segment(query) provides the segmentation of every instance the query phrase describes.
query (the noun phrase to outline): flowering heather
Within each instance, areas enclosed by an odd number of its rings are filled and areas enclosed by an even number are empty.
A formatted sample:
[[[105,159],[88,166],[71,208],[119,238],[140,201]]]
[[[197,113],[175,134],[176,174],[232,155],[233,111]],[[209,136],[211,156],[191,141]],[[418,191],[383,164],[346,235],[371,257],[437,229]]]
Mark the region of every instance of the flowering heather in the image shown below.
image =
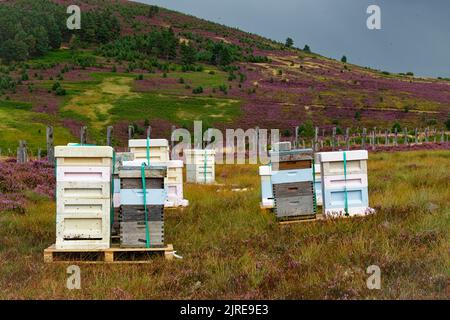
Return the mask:
[[[54,169],[53,165],[43,161],[33,161],[23,164],[18,163],[13,159],[0,162],[0,211],[12,210],[19,212],[23,212],[27,200],[25,193],[30,192],[43,196],[54,197],[55,184]]]

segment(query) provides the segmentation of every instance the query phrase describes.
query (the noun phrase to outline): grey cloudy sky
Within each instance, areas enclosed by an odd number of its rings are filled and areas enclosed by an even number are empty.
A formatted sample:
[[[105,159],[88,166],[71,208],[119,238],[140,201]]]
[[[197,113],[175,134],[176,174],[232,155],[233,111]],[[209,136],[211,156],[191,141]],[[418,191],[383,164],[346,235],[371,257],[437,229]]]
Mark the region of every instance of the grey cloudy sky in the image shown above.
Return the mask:
[[[450,0],[279,0],[275,1],[257,0],[138,0],[141,2],[153,4],[199,17],[261,35],[283,42],[288,36],[294,39],[295,45],[302,48],[307,43],[313,51],[325,56],[340,59],[345,53],[349,62],[392,72],[413,72],[420,76],[450,77]],[[366,10],[371,3],[380,6],[382,30],[369,30],[366,26],[367,15]]]

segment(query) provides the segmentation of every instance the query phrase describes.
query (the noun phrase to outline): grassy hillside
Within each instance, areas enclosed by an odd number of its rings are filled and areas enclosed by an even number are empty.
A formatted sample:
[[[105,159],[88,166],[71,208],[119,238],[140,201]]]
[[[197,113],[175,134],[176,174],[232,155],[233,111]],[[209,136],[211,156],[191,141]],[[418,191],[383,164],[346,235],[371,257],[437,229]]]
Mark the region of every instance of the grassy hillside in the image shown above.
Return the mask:
[[[216,179],[225,186],[186,185],[185,194],[191,205],[183,211],[168,211],[165,217],[167,243],[172,243],[183,260],[166,261],[156,257],[152,264],[144,265],[81,265],[81,290],[66,290],[66,265],[44,265],[41,251],[55,241],[55,203],[27,191],[28,203],[24,214],[9,212],[0,213],[0,299],[61,299],[65,298],[84,299],[267,299],[352,299],[356,298],[401,299],[447,299],[449,294],[448,250],[450,223],[450,160],[448,151],[414,152],[369,154],[369,203],[377,209],[377,214],[363,218],[347,219],[316,223],[303,223],[281,226],[275,222],[274,215],[259,209],[259,179],[256,166],[218,166]],[[366,286],[366,267],[377,264],[381,269],[381,290],[368,290]],[[232,192],[233,187],[248,188],[243,192]],[[43,180],[51,171],[42,170]]]
[[[292,134],[292,127],[308,121],[329,131],[332,126],[357,128],[368,127],[391,129],[395,122],[410,129],[417,127],[445,128],[450,125],[450,82],[444,79],[423,79],[404,74],[391,74],[325,58],[306,50],[292,48],[259,36],[165,9],[126,1],[8,0],[0,4],[0,10],[6,10],[0,22],[8,28],[0,53],[3,58],[0,67],[0,114],[8,120],[0,124],[9,134],[0,136],[0,148],[14,150],[19,139],[26,139],[32,147],[43,146],[42,126],[50,124],[56,127],[58,141],[65,142],[76,139],[81,125],[88,125],[91,142],[103,143],[107,125],[115,125],[115,143],[124,144],[128,124],[133,123],[140,129],[148,122],[154,129],[154,134],[161,137],[168,135],[171,124],[190,128],[193,120],[200,119],[206,122],[205,126],[279,128],[287,135]],[[83,28],[79,31],[70,31],[65,28],[65,6],[78,3],[82,10]],[[25,47],[19,52],[9,52],[5,42],[18,40],[13,36],[19,32],[35,40],[40,46],[23,43],[16,44],[12,48]],[[8,119],[18,117],[7,110],[20,107],[22,124]],[[42,21],[41,16],[45,16],[50,27],[38,28]],[[29,30],[47,30],[47,38],[41,34]],[[22,17],[29,12],[34,12],[26,22]],[[8,19],[16,14],[14,22]]]

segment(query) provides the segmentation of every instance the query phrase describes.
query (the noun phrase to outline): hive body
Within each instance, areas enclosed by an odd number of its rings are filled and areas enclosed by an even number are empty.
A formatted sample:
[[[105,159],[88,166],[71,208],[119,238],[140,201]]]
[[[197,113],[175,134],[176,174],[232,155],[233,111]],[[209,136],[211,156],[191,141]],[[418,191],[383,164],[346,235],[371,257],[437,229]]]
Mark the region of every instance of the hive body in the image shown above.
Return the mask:
[[[321,165],[323,202],[323,210],[324,214],[334,216],[345,214],[345,204],[347,203],[348,215],[364,215],[370,211],[368,197],[367,161],[368,155],[367,150],[355,150],[353,151],[323,152],[319,154]],[[344,152],[346,160],[344,162]]]
[[[210,184],[215,183],[215,150],[207,149],[189,149],[184,151],[186,167],[186,181],[191,183]]]
[[[143,190],[142,169],[136,162],[127,162],[125,161],[119,171],[120,185],[120,247],[146,247],[148,242],[149,247],[162,247],[164,244],[164,206],[166,199],[166,192],[164,188],[164,181],[166,174],[166,166],[160,165],[152,165],[145,167],[144,173],[145,179],[145,191]],[[148,226],[148,234],[147,236],[146,217]],[[145,215],[145,206],[147,209],[147,218]],[[146,197],[144,203],[144,192]]]
[[[104,249],[110,247],[110,219],[111,197],[111,174],[113,151],[112,147],[82,146],[59,146],[55,148],[56,167],[56,249]]]
[[[311,149],[302,149],[292,150],[285,144],[280,143],[275,149],[270,152],[272,163],[272,167],[260,167],[262,198],[263,205],[265,203],[270,204],[270,197],[273,197],[274,210],[278,219],[297,219],[314,218],[316,214],[316,210],[313,179],[313,170],[312,166],[313,152]],[[268,190],[269,180],[269,176],[272,193]]]

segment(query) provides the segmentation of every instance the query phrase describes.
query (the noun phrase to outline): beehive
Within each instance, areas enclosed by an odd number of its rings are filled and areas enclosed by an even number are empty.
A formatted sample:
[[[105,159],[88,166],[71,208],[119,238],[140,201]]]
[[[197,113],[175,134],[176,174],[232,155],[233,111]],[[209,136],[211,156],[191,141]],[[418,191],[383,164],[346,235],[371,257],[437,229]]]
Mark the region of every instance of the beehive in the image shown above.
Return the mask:
[[[110,247],[110,219],[111,197],[111,174],[113,151],[112,147],[96,146],[55,146],[56,170],[56,241],[55,248],[60,249],[104,249]]]
[[[164,139],[149,139],[149,150],[150,162],[151,164],[158,163],[166,163],[170,160],[169,151],[169,145],[168,140]],[[132,139],[128,141],[129,151],[133,153],[135,160],[147,160],[147,139]]]
[[[184,199],[183,192],[183,161],[179,160],[171,160],[167,162],[167,176],[165,179],[165,188],[167,195],[165,206],[170,207],[187,206],[189,202]]]
[[[293,219],[314,218],[316,213],[316,208],[314,196],[313,175],[312,163],[313,155],[312,149],[296,149],[294,150],[274,151],[273,149],[270,153],[272,161],[271,181],[275,212],[278,218],[282,219],[286,218]]]
[[[272,188],[271,175],[272,175],[271,168],[270,166],[260,166],[259,169],[259,173],[261,180],[261,207],[266,208],[273,208],[274,206],[273,192]]]
[[[113,183],[113,205],[114,211],[112,227],[111,231],[113,235],[119,235],[120,225],[120,185],[119,172],[119,168],[122,167],[124,161],[134,161],[134,154],[129,152],[121,152],[115,154],[114,160],[115,160],[112,179]]]
[[[186,181],[192,183],[197,183],[208,184],[215,183],[215,150],[209,149],[189,149],[184,151],[186,167]]]
[[[160,164],[147,166],[144,168],[145,184],[145,192],[143,187],[142,170],[139,160],[130,162],[125,161],[119,171],[120,185],[120,247],[146,247],[148,242],[150,247],[160,247],[164,245],[164,205],[167,197],[164,185],[164,180],[166,176],[166,166]],[[146,225],[145,208],[147,208],[148,239]],[[144,191],[146,200],[144,204]]]
[[[320,164],[321,163],[317,164],[318,163],[314,164],[314,170],[315,178],[314,185],[314,189],[316,197],[316,204],[322,206],[323,202],[322,195],[322,185]]]
[[[347,203],[348,215],[364,215],[369,211],[368,192],[367,165],[368,154],[366,150],[355,150],[353,151],[323,152],[320,155],[322,182],[323,208],[324,214],[333,216],[345,214],[345,204]],[[344,154],[346,160],[344,163]]]

